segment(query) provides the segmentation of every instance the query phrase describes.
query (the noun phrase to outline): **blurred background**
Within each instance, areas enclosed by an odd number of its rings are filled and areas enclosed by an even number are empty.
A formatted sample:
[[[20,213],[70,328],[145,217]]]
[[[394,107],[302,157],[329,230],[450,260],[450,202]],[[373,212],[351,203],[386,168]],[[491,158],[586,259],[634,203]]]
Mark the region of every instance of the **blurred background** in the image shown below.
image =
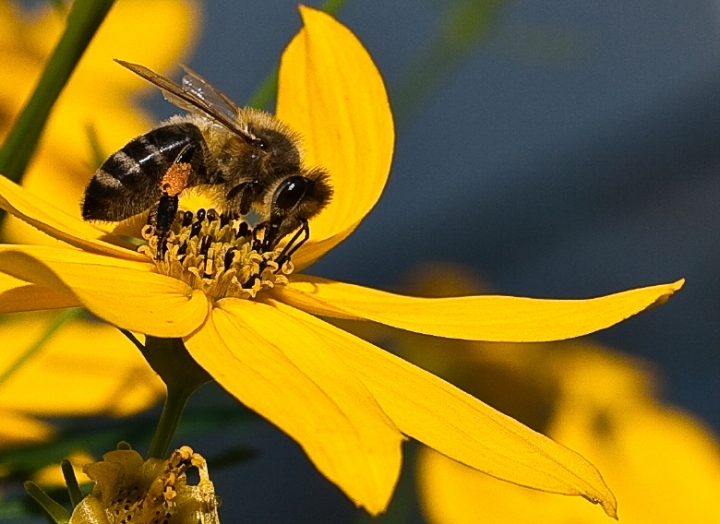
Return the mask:
[[[720,3],[711,0],[570,2],[562,0],[437,0],[378,2],[347,0],[336,16],[364,42],[386,80],[397,122],[397,141],[391,177],[381,201],[355,233],[311,268],[308,273],[390,290],[406,290],[408,276],[424,263],[441,262],[463,265],[496,293],[536,297],[581,298],[686,278],[686,287],[667,304],[593,337],[596,341],[650,361],[661,382],[660,397],[701,417],[716,434],[720,431],[720,98]],[[259,420],[188,441],[206,455],[240,444],[253,450],[255,459],[212,473],[223,502],[223,520],[264,523],[364,521],[364,517],[312,468],[296,444],[268,424]],[[247,102],[274,68],[285,45],[301,26],[295,0],[234,3],[206,0],[200,36],[188,64],[239,103]],[[191,400],[191,408],[230,401],[210,387]],[[155,94],[142,101],[159,119],[177,112]],[[423,521],[411,501],[408,521]]]

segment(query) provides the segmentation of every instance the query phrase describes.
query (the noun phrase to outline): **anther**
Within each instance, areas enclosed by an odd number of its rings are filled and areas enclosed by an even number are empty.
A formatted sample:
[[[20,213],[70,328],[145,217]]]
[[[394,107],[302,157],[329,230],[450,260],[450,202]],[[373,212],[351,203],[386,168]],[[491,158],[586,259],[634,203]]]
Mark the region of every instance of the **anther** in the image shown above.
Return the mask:
[[[225,226],[229,224],[231,220],[231,217],[229,212],[225,212],[220,215],[220,227],[221,229]]]
[[[200,221],[200,223],[204,221],[206,217],[206,210],[202,208],[197,211],[196,216],[199,223]]]
[[[212,222],[218,219],[218,214],[216,210],[212,208],[207,211],[207,218],[208,222]]]
[[[234,260],[234,253],[238,250],[234,247],[230,247],[226,252],[224,258],[224,265],[225,271],[228,271],[232,265]]]
[[[243,222],[239,225],[238,230],[236,235],[236,239],[240,239],[242,237],[248,237],[250,232],[250,229],[247,223],[248,222]]]
[[[188,227],[192,224],[193,218],[194,217],[193,212],[188,210],[184,214],[182,220],[182,227]]]
[[[203,278],[211,278],[213,273],[214,251],[213,249],[210,249],[208,254],[205,256],[204,265],[204,273]]]
[[[188,245],[186,241],[184,241],[180,246],[178,249],[177,254],[178,257],[184,257],[186,254]]]
[[[202,228],[202,223],[203,222],[200,221],[193,223],[190,234],[190,238],[194,238],[194,237],[198,236]]]
[[[212,239],[210,235],[206,235],[201,239],[199,253],[204,256],[207,256],[208,252],[209,249],[211,245]]]
[[[248,280],[241,286],[244,289],[248,289],[252,288],[255,282],[260,277],[256,274],[250,276]]]

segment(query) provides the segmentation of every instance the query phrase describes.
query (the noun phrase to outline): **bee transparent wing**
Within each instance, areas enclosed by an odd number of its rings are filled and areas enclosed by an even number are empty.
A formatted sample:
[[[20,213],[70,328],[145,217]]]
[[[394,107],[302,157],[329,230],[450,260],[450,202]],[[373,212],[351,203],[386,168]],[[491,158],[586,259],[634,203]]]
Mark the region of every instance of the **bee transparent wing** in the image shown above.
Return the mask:
[[[206,80],[198,74],[189,68],[183,65],[182,68],[186,73],[182,80],[182,89],[193,94],[206,102],[207,104],[224,113],[231,119],[236,120],[240,111],[239,107],[223,93],[213,86]]]
[[[254,143],[256,138],[245,130],[239,128],[235,117],[238,112],[231,110],[228,115],[228,108],[225,103],[221,104],[222,110],[198,94],[195,90],[187,90],[166,77],[158,74],[144,66],[115,59],[116,62],[160,88],[167,100],[182,109],[208,118],[222,125],[249,143]],[[219,93],[213,87],[211,99]],[[208,86],[210,85],[195,74],[194,78],[198,79]],[[223,94],[220,100],[229,101]],[[233,107],[237,107],[231,103]]]

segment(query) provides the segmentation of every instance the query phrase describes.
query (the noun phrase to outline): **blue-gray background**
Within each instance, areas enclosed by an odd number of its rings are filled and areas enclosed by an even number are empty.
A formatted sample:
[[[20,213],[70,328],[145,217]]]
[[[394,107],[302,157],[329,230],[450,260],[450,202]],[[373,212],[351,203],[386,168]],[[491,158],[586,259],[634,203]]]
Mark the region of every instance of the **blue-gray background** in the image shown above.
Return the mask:
[[[338,16],[368,47],[386,80],[395,107],[401,112],[392,174],[382,200],[353,236],[311,268],[311,273],[387,289],[397,288],[407,272],[424,260],[450,261],[470,266],[500,293],[544,297],[587,297],[686,277],[686,287],[668,304],[594,337],[598,340],[653,361],[663,380],[663,398],[699,414],[718,433],[720,426],[720,3],[709,0],[508,1],[495,7],[490,29],[460,60],[438,60],[439,83],[420,68],[409,74],[410,65],[429,60],[428,45],[441,48],[449,41],[435,36],[450,2],[349,0]],[[222,512],[225,521],[263,522],[351,522],[356,516],[351,504],[313,470],[297,446],[269,425],[258,423],[197,448],[247,444],[259,452],[255,461],[213,474],[224,501]],[[204,29],[190,65],[238,102],[247,101],[275,65],[282,50],[300,25],[295,0],[246,2],[206,1]],[[424,85],[435,89],[409,104],[407,94]],[[155,98],[150,105],[161,118],[174,111]]]

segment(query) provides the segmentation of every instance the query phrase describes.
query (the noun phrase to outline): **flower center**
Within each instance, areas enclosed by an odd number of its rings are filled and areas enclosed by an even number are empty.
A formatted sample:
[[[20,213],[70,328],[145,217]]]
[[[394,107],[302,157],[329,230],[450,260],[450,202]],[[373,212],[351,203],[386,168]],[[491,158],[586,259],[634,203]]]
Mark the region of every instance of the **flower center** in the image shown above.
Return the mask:
[[[277,248],[272,251],[261,251],[263,228],[253,228],[246,222],[225,214],[219,214],[213,209],[200,209],[195,213],[188,211],[179,214],[171,231],[160,237],[151,225],[143,227],[142,236],[148,242],[137,250],[154,261],[158,272],[183,281],[195,289],[201,289],[210,299],[218,300],[225,297],[254,298],[261,290],[288,283],[287,275],[291,274],[294,268],[289,258],[282,256],[282,248]]]

